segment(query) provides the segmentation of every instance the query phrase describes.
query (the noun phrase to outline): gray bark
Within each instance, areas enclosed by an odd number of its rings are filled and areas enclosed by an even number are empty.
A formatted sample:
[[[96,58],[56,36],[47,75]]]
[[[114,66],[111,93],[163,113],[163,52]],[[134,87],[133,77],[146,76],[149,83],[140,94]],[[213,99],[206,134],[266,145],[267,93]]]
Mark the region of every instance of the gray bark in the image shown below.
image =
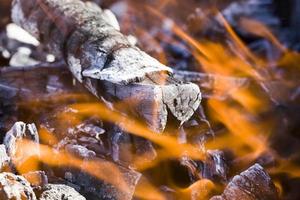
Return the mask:
[[[191,83],[184,83],[172,78],[172,70],[159,62],[138,48],[130,44],[126,37],[119,32],[117,24],[113,17],[91,3],[84,3],[78,0],[14,0],[13,4],[12,15],[13,21],[29,32],[49,48],[50,51],[57,56],[63,56],[70,70],[79,82],[80,82],[91,92],[96,96],[114,102],[129,99],[139,103],[135,105],[131,104],[125,107],[132,107],[133,112],[137,112],[140,117],[141,115],[153,129],[159,131],[163,130],[167,122],[168,109],[182,123],[189,119],[200,104],[201,98],[201,94],[198,86]]]

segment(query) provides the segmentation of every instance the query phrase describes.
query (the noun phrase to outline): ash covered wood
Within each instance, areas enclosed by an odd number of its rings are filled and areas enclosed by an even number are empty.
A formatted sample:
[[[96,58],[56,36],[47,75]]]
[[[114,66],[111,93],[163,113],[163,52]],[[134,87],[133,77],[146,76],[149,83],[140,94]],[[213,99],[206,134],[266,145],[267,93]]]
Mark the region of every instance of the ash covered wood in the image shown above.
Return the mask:
[[[136,104],[129,103],[132,111],[143,117],[150,126],[155,130],[160,131],[165,128],[167,121],[168,109],[182,123],[189,119],[200,104],[201,96],[200,91],[197,85],[190,83],[183,83],[173,78],[171,74],[172,70],[165,66],[136,47],[130,44],[126,37],[117,30],[116,21],[113,17],[102,12],[100,8],[90,3],[86,4],[78,0],[67,1],[49,0],[44,1],[34,0],[15,0],[13,4],[12,17],[14,22],[21,26],[33,35],[44,44],[48,47],[50,51],[58,56],[63,56],[68,64],[70,70],[79,82],[83,83],[88,90],[98,97],[112,102],[129,99]]]
[[[212,200],[242,200],[240,199],[247,200],[275,200],[279,199],[278,194],[273,182],[269,176],[259,164],[256,164],[251,167],[240,174],[241,175],[234,176],[230,183],[227,186],[221,196],[216,196],[210,199]]]

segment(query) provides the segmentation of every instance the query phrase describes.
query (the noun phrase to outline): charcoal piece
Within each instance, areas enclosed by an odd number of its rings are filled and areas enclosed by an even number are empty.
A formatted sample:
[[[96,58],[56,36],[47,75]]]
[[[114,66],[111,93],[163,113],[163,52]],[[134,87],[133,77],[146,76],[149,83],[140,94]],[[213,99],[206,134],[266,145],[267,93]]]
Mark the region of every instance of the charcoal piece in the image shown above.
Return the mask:
[[[70,130],[73,132],[70,134],[81,135],[85,135],[97,138],[101,137],[99,136],[105,133],[105,130],[101,127],[103,126],[102,122],[95,120],[97,121],[93,121],[92,119],[90,120],[84,121],[84,122],[78,125],[73,129],[75,130]]]
[[[119,166],[119,169],[128,187],[128,191],[122,191],[117,188],[117,187],[110,184],[104,182],[83,172],[77,173],[72,173],[72,183],[73,183],[82,187],[81,191],[85,194],[90,195],[94,198],[90,198],[92,199],[115,200],[115,199],[130,200],[133,198],[133,193],[134,195],[135,188],[141,176],[141,174],[133,170],[129,169]]]
[[[277,27],[281,24],[278,18],[274,14],[275,9],[273,0],[246,0],[248,1],[234,2],[231,4],[225,9],[222,12],[225,17],[232,26],[236,28],[239,26],[239,21],[242,17],[246,17],[260,21],[270,27],[279,28]]]
[[[65,148],[67,151],[68,152],[81,158],[86,159],[90,159],[95,157],[96,155],[96,153],[95,152],[90,150],[83,146],[75,144],[67,144],[65,147]]]
[[[68,74],[68,72],[64,67],[65,65],[61,62],[49,63],[45,62],[37,65],[32,65],[16,67],[6,67],[0,68],[1,83],[5,83],[7,82],[8,87],[12,87],[13,86],[20,90],[20,91],[17,92],[21,92],[22,88],[25,88],[22,90],[32,90],[40,92],[40,90],[36,89],[35,90],[30,88],[29,86],[34,85],[37,87],[37,83],[41,84],[43,85],[39,87],[44,89],[47,86],[43,83],[47,81],[47,76],[57,76],[64,75]],[[35,83],[31,83],[26,82],[27,79]],[[42,77],[38,77],[39,74]]]
[[[66,185],[58,184],[48,184],[44,186],[41,193],[39,197],[39,200],[57,200],[61,199],[66,200],[86,200],[86,198],[79,193],[74,189],[73,188]]]
[[[39,155],[39,136],[35,125],[33,124],[26,124],[23,122],[16,122],[13,126],[6,134],[4,138],[4,144],[6,148],[6,150],[8,154],[12,160],[12,163],[15,168],[16,166],[18,170],[27,170],[27,165],[28,165],[27,161],[33,162],[37,163],[37,158]],[[22,147],[21,148],[19,141],[20,143],[23,139],[30,140],[34,142],[32,146],[32,150],[29,152],[23,152]],[[22,173],[28,172],[26,171],[22,171]]]
[[[110,133],[110,140],[111,152],[111,156],[114,161],[114,162],[121,163],[131,163],[132,159],[133,151],[133,147],[131,139],[131,135],[122,131],[123,130],[118,130],[114,131],[114,130]]]
[[[36,127],[34,124],[27,124],[27,125],[23,122],[16,122],[12,128],[6,133],[4,140],[4,144],[6,147],[6,148],[8,155],[12,157],[15,156],[16,150],[17,152],[16,148],[17,142],[18,140],[27,139],[31,140],[38,144],[39,142],[39,138]]]
[[[25,174],[21,175],[31,184],[31,186],[36,188],[37,187],[42,187],[46,185],[47,183],[48,185],[48,178],[45,172],[43,171],[32,171],[34,172],[29,172]]]
[[[107,154],[109,150],[105,148],[103,137],[105,137],[105,130],[102,128],[103,126],[102,122],[96,119],[91,118],[86,120],[74,128],[69,128],[68,134],[70,138],[75,138],[77,144],[84,146],[98,154],[102,155]]]
[[[122,178],[125,182],[127,186],[127,190],[121,190],[117,185],[113,185],[97,178],[85,172],[85,161],[84,163],[80,166],[81,170],[70,168],[65,168],[60,170],[64,172],[64,176],[67,181],[80,187],[80,192],[86,196],[91,197],[88,199],[95,199],[112,200],[117,199],[132,200],[133,196],[136,186],[142,174],[131,169],[126,168],[120,165],[116,165],[122,177],[115,177],[118,178]],[[105,160],[98,158],[93,157],[93,158],[86,159],[86,161],[90,160],[97,161],[102,162],[100,161],[107,162]]]
[[[206,179],[211,180],[217,182],[223,182],[227,181],[228,168],[223,152],[218,150],[208,150],[206,154],[206,158],[205,161],[193,160],[187,156],[183,156],[180,160],[181,165],[182,165],[187,168],[191,181],[194,182],[199,180]]]
[[[7,154],[6,152],[6,148],[5,145],[0,145],[0,171],[4,168],[9,165],[10,159]]]
[[[225,189],[222,195],[211,198],[211,200],[239,200],[243,199],[248,200],[275,200],[279,199],[277,191],[274,184],[269,176],[259,164],[256,164],[251,167],[239,175],[235,176],[230,182]]]
[[[133,138],[133,140],[135,148],[135,152],[137,156],[142,157],[146,161],[150,161],[154,160],[157,156],[157,153],[151,141],[148,140],[140,137],[138,137],[137,136]]]
[[[85,194],[92,197],[88,199],[102,199],[106,200],[121,199],[128,200],[132,199],[135,188],[141,176],[141,174],[131,169],[128,169],[120,165],[116,165],[122,176],[121,178],[123,178],[128,187],[128,190],[122,191],[115,185],[110,184],[96,178],[85,172],[85,162],[83,162],[79,170],[72,168],[68,168],[60,169],[59,173],[63,172],[65,179],[71,183],[81,187],[80,193]],[[64,147],[70,153],[88,162],[89,161],[108,162],[97,157],[95,152],[90,150],[88,146],[86,147],[76,144],[76,141],[72,142],[73,141],[66,141],[66,144],[62,145],[60,148]]]
[[[35,200],[37,199],[35,194],[30,186],[30,184],[24,177],[15,175],[11,173],[0,173],[0,199],[11,200]]]
[[[278,33],[279,39],[283,40],[284,44],[292,48],[296,48],[299,44],[299,38],[300,32],[298,28],[300,23],[300,19],[299,15],[300,5],[299,1],[295,0],[247,0],[245,1],[233,2],[225,9],[222,12],[225,17],[229,22],[240,34],[245,35],[245,30],[239,28],[239,21],[244,17],[257,20],[261,22],[271,28],[274,32]]]
[[[202,177],[205,178],[212,180],[218,179],[216,180],[226,181],[227,179],[228,167],[226,162],[224,156],[223,152],[218,150],[208,150],[207,153],[207,158],[204,164],[203,165],[202,173]]]
[[[201,100],[201,94],[198,86],[191,83],[184,83],[172,78],[172,70],[136,47],[131,45],[127,38],[116,29],[115,21],[110,18],[99,8],[91,8],[91,5],[86,4],[78,0],[67,1],[49,0],[44,1],[30,0],[13,0],[12,18],[14,22],[24,28],[49,48],[51,53],[64,56],[70,70],[79,82],[83,83],[88,90],[96,96],[113,102],[123,100],[131,100],[128,106],[122,106],[130,108],[131,113],[135,113],[144,118],[149,125],[156,131],[161,131],[165,128],[167,121],[168,110],[182,123],[189,119],[199,105]],[[50,34],[46,34],[50,29]],[[136,105],[131,103],[136,101]],[[128,101],[124,101],[126,105]]]

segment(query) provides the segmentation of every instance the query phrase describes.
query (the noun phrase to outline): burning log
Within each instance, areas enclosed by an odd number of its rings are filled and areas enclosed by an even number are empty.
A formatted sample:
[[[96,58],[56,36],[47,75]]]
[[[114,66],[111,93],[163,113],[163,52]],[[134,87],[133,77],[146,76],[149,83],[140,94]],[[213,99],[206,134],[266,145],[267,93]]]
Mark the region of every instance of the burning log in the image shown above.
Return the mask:
[[[245,199],[250,200],[263,200],[265,199],[274,200],[278,199],[278,194],[274,185],[274,184],[269,176],[263,169],[259,164],[256,164],[251,167],[239,175],[235,176],[225,189],[221,196],[215,196],[209,200],[228,200],[226,199],[235,200]]]
[[[136,47],[130,44],[126,37],[117,30],[116,21],[103,12],[98,7],[88,3],[84,3],[78,0],[67,1],[47,0],[43,1],[37,0],[26,1],[22,0],[15,0],[13,4],[12,17],[14,22],[21,26],[33,35],[44,44],[48,47],[51,52],[58,56],[64,56],[70,70],[79,82],[83,83],[87,89],[99,98],[114,102],[122,100],[131,100],[129,106],[133,107],[132,111],[143,117],[152,128],[157,131],[161,131],[165,128],[167,121],[168,109],[182,123],[189,119],[200,104],[201,96],[199,88],[195,84],[189,83],[183,83],[173,78],[171,69],[163,65]],[[136,102],[134,106],[131,102]]]

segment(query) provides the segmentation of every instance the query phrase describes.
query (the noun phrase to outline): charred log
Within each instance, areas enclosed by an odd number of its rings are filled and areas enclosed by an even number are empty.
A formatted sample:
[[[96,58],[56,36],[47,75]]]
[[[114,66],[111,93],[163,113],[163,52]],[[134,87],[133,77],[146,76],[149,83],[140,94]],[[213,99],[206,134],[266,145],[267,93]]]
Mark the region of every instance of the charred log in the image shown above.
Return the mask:
[[[145,119],[148,124],[155,130],[159,131],[163,130],[167,122],[168,109],[182,123],[189,119],[193,114],[195,109],[199,106],[201,95],[198,87],[191,83],[183,83],[173,78],[171,74],[172,70],[165,66],[136,47],[130,44],[126,37],[117,30],[116,20],[96,6],[89,3],[84,3],[78,0],[68,1],[63,1],[49,0],[45,1],[33,0],[29,1],[15,0],[13,4],[12,17],[14,22],[21,26],[33,35],[50,49],[50,51],[58,56],[63,56],[68,64],[70,70],[79,82],[83,83],[87,89],[96,96],[113,102],[123,100],[130,99],[138,103],[134,107],[133,112],[136,112]]]

